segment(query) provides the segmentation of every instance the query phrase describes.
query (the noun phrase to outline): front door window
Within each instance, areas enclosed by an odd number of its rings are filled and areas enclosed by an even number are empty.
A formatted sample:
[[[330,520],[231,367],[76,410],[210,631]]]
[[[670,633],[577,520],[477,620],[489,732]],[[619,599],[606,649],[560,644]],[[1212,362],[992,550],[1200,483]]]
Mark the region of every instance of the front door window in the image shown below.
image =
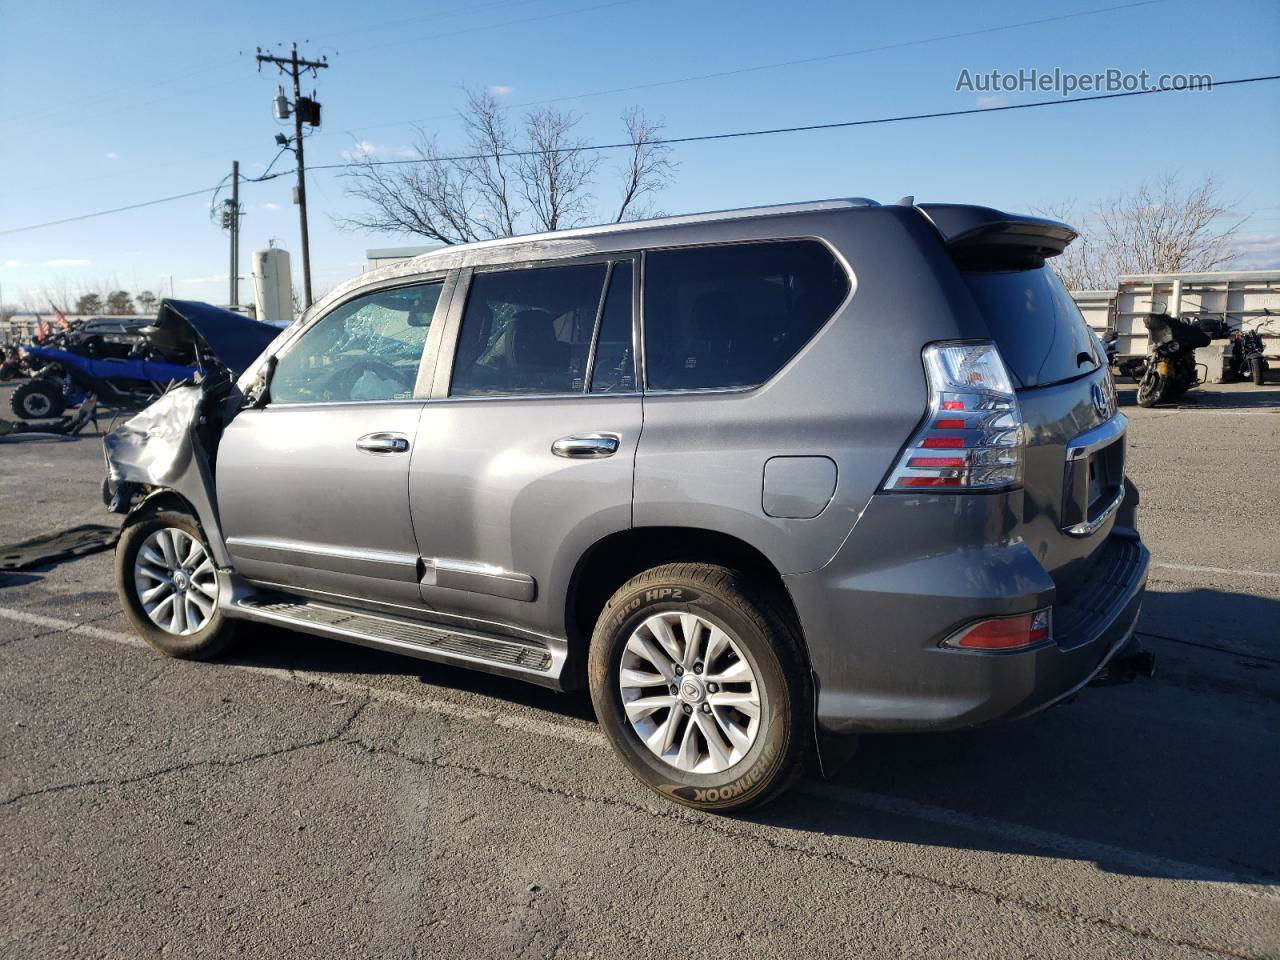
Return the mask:
[[[301,404],[401,400],[413,398],[428,333],[443,285],[437,282],[373,292],[344,303],[315,323],[288,351],[279,357],[271,385],[272,404]]]

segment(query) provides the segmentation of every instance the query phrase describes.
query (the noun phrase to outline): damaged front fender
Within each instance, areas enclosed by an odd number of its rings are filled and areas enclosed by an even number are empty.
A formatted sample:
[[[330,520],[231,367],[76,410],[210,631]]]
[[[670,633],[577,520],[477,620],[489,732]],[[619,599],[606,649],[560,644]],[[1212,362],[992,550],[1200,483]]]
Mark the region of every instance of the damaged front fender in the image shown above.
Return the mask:
[[[186,383],[170,389],[154,403],[105,436],[103,441],[109,491],[118,491],[132,487],[150,494],[160,491],[171,491],[191,505],[204,532],[216,564],[220,567],[230,566],[230,560],[220,529],[214,493],[211,448],[200,434],[216,437],[216,425],[208,422],[206,407],[217,404],[206,383]]]

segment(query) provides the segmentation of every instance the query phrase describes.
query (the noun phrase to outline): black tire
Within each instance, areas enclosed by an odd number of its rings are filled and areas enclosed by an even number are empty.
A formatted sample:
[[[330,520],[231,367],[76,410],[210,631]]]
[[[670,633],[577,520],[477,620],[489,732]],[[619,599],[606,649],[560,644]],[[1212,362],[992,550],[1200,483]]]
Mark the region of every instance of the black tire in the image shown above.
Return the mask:
[[[1261,357],[1250,357],[1249,365],[1252,382],[1256,385],[1264,385],[1266,377],[1266,369],[1264,361]]]
[[[1137,394],[1137,405],[1148,408],[1155,406],[1164,400],[1169,384],[1169,378],[1161,375],[1152,370],[1148,370],[1138,385]]]
[[[669,800],[704,811],[731,812],[762,804],[784,791],[803,772],[813,739],[813,690],[797,627],[763,589],[727,568],[705,564],[679,563],[652,568],[627,581],[608,601],[597,622],[591,642],[588,665],[590,691],[597,717],[620,757],[636,777]],[[624,651],[633,631],[652,615],[665,612],[692,613],[727,633],[750,666],[758,688],[760,710],[755,739],[738,761],[718,773],[686,772],[660,758],[646,746],[626,716],[619,680]]]
[[[60,417],[66,406],[64,393],[59,385],[45,379],[34,379],[23,384],[16,389],[11,397],[11,406],[14,413],[20,420],[42,420]]]
[[[152,647],[167,656],[183,659],[206,660],[219,656],[231,646],[235,635],[236,621],[225,617],[223,611],[215,606],[207,622],[197,631],[184,635],[178,635],[163,628],[151,619],[139,598],[135,574],[135,563],[140,550],[151,535],[164,528],[175,528],[202,545],[207,553],[208,547],[196,521],[186,513],[162,510],[144,514],[124,528],[116,547],[114,568],[116,588],[124,611],[137,633]]]

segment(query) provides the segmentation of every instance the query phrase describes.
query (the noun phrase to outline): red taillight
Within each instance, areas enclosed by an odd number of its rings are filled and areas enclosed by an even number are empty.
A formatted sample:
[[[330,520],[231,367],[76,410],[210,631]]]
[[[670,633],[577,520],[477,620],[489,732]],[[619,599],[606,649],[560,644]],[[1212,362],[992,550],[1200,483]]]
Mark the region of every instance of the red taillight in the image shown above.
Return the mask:
[[[1022,485],[1024,424],[1011,378],[994,343],[980,342],[928,344],[922,354],[930,393],[929,406],[924,422],[909,441],[883,485],[886,491],[934,489],[955,492],[1012,489]],[[921,456],[936,451],[948,451],[949,456]]]
[[[963,486],[960,477],[937,476],[933,477],[923,476],[903,477],[898,486],[905,488],[957,487]]]
[[[944,641],[944,645],[952,648],[985,651],[1009,651],[1037,646],[1051,638],[1051,620],[1049,608],[1022,615],[984,620],[964,628]]]

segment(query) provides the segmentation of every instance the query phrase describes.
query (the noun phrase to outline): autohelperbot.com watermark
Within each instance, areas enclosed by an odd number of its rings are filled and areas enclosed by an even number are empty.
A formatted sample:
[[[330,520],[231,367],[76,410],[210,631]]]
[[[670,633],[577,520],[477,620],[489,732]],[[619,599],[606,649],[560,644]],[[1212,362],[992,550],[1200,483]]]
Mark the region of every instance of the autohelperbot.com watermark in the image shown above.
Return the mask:
[[[975,71],[963,68],[957,79],[954,91],[993,94],[1025,92],[1054,93],[1067,97],[1077,92],[1100,93],[1147,92],[1161,90],[1182,90],[1207,91],[1213,89],[1212,75],[1191,73],[1169,73],[1153,74],[1146,70],[1134,72],[1113,68],[1091,73],[1078,73],[1055,68],[1046,71],[1036,68],[1020,68],[1015,71]]]

